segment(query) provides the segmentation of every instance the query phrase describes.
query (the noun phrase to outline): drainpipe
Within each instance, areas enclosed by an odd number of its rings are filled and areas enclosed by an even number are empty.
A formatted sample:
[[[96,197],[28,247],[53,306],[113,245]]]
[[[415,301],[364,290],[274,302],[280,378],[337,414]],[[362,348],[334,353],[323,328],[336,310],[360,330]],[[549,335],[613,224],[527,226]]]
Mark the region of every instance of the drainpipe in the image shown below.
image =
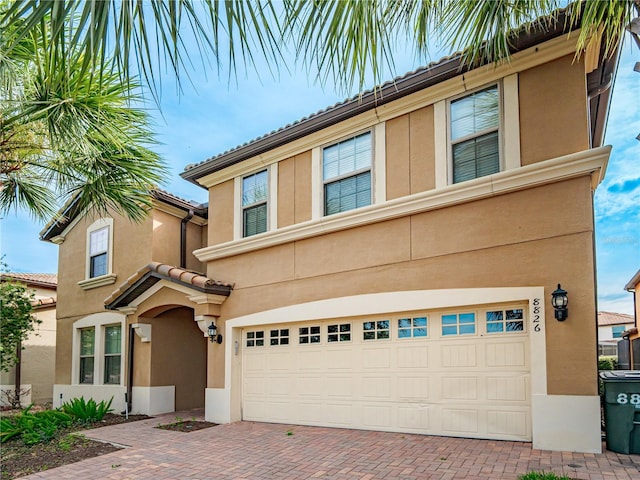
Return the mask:
[[[15,387],[14,398],[17,402],[20,409],[21,407],[21,397],[22,393],[21,380],[22,351],[22,343],[20,340],[18,343],[16,352],[17,362],[15,366]]]
[[[132,388],[133,382],[134,362],[133,357],[134,351],[134,347],[135,331],[132,325],[129,325],[129,334],[128,357],[128,373],[127,392],[127,396],[126,400],[127,404],[127,411],[131,413],[132,407]]]
[[[187,226],[188,222],[192,219],[194,215],[194,209],[189,209],[187,216],[181,220],[180,243],[180,268],[186,268],[186,247],[187,249],[186,240]]]
[[[588,91],[588,98],[591,99],[603,93],[608,90],[611,86],[613,81],[613,76],[610,72],[605,78],[603,78],[600,84]]]

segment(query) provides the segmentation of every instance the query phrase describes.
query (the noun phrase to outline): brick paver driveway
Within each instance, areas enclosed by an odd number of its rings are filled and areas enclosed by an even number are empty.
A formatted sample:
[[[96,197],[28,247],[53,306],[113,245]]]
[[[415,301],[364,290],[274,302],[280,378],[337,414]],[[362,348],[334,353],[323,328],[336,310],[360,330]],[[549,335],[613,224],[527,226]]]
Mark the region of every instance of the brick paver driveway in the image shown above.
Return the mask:
[[[158,416],[149,420],[86,431],[87,437],[128,446],[116,452],[26,477],[30,479],[152,479],[156,480],[175,479],[386,479],[516,479],[518,475],[531,471],[553,472],[574,478],[595,480],[640,479],[640,455],[621,455],[610,452],[599,455],[533,450],[529,443],[463,439],[405,434],[242,422],[186,433],[161,430],[153,427],[163,423],[172,423],[178,415],[185,419],[203,416],[201,411]]]

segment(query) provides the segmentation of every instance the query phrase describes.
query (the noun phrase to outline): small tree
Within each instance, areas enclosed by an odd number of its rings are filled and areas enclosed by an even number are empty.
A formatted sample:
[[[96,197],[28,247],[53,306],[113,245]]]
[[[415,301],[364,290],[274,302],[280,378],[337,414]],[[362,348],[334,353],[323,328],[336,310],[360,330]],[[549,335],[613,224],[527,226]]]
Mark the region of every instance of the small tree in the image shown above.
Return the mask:
[[[10,281],[2,281],[0,285],[0,369],[5,372],[18,363],[18,353],[22,343],[41,321],[32,315],[32,302],[34,294],[29,292],[25,285]]]

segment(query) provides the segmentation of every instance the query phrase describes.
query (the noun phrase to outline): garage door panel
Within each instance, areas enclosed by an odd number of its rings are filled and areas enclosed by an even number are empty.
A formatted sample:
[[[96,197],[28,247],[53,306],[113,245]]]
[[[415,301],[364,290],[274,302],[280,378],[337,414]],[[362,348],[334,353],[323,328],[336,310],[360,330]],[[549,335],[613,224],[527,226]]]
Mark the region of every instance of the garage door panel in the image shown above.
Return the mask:
[[[520,342],[514,343],[490,343],[486,345],[486,364],[490,367],[524,367],[526,364],[526,350],[524,341]]]
[[[523,375],[519,376],[511,376],[487,377],[486,381],[487,385],[487,399],[494,401],[520,401],[524,402],[528,401],[529,395],[528,391],[529,379],[529,375]]]
[[[392,389],[392,379],[388,376],[364,376],[362,379],[362,394],[364,401],[371,399],[391,399],[392,395],[391,391]]]
[[[425,346],[408,345],[404,344],[400,344],[396,346],[397,365],[399,368],[406,369],[425,369],[429,367],[429,347]]]
[[[302,397],[322,397],[325,393],[327,389],[323,377],[319,375],[309,376],[304,375],[299,377],[298,376],[296,394]]]
[[[260,373],[266,371],[266,365],[264,361],[264,357],[256,355],[248,354],[243,358],[245,372],[249,374],[254,373]]]
[[[445,400],[479,400],[478,391],[478,377],[446,377],[442,379],[443,390],[442,388],[443,393],[442,398]]]
[[[354,414],[354,409],[352,405],[345,403],[327,403],[324,407],[326,414],[324,418],[327,425],[334,426],[345,427],[347,428],[359,423],[358,420]]]
[[[297,355],[297,364],[301,366],[306,371],[324,371],[327,367],[325,360],[325,352],[321,350],[311,350],[308,346],[303,350],[298,350]]]
[[[392,405],[365,405],[362,410],[363,414],[363,425],[366,427],[372,427],[384,429],[388,429],[392,428]]]
[[[266,384],[266,391],[267,395],[275,397],[283,397],[288,398],[292,397],[294,384],[289,377],[285,376],[270,376],[269,380]]]
[[[351,376],[340,376],[330,375],[326,377],[325,382],[326,387],[325,390],[327,397],[331,398],[342,397],[346,399],[350,399],[353,398],[355,391],[355,379]]]
[[[244,383],[244,393],[249,396],[256,395],[266,395],[266,384],[267,382],[265,377],[256,377],[252,376],[250,377],[246,376]]]
[[[444,367],[465,367],[465,368],[477,366],[477,350],[475,344],[460,344],[456,345],[442,345],[441,350],[441,365]]]
[[[267,357],[267,364],[268,368],[271,372],[284,371],[288,371],[293,363],[293,358],[292,354],[288,351],[280,351],[271,353]]]
[[[364,369],[375,369],[388,368],[392,365],[390,361],[391,355],[390,348],[364,348],[362,354],[362,365]]]
[[[442,428],[445,433],[456,434],[478,434],[478,418],[479,414],[478,410],[474,409],[441,408]]]
[[[405,431],[413,431],[424,432],[430,430],[429,417],[429,406],[417,404],[416,405],[408,404],[404,404],[398,407],[398,419],[397,423],[399,428]]]
[[[429,398],[429,379],[424,376],[401,376],[397,378],[397,385],[398,399],[401,400],[416,401],[421,400],[426,402]]]
[[[354,366],[355,359],[353,353],[353,349],[351,346],[339,349],[333,349],[326,352],[325,361],[326,368],[329,370],[351,370]]]
[[[527,412],[523,411],[491,410],[487,412],[487,434],[503,436],[508,435],[518,437],[528,436],[529,430],[529,418]]]

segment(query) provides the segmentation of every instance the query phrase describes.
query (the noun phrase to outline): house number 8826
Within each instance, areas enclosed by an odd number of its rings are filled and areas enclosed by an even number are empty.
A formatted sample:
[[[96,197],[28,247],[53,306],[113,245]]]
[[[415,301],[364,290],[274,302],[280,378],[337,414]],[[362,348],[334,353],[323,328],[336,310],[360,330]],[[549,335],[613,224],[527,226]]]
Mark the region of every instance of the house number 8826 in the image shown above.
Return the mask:
[[[533,301],[533,328],[535,332],[540,332],[541,330],[540,319],[540,299],[538,298],[534,298]]]

